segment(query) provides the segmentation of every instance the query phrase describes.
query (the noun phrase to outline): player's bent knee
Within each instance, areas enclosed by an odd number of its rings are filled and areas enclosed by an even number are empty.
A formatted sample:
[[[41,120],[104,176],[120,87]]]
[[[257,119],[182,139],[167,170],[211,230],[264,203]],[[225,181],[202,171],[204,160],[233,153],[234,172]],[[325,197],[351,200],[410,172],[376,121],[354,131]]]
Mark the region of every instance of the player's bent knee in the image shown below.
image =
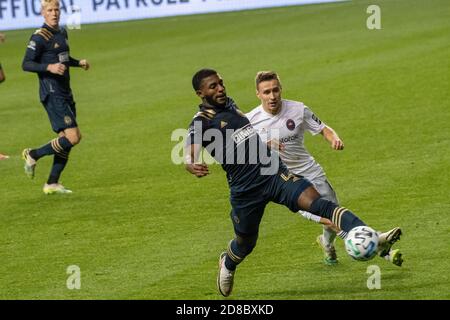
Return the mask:
[[[66,137],[70,142],[74,146],[80,143],[81,139],[81,133],[78,132],[74,133],[67,133],[66,131],[65,135]]]
[[[66,137],[74,147],[76,145],[78,144],[79,144],[79,143],[81,139],[79,137],[75,136],[66,136]]]

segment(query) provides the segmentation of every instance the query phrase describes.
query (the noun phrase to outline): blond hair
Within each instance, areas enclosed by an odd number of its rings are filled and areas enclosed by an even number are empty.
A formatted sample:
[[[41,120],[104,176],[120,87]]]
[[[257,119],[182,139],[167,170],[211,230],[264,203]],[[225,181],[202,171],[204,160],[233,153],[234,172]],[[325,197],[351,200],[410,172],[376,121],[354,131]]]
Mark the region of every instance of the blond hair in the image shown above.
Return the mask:
[[[60,4],[59,0],[41,0],[41,7],[44,8],[48,7],[50,5],[57,5],[59,8]]]

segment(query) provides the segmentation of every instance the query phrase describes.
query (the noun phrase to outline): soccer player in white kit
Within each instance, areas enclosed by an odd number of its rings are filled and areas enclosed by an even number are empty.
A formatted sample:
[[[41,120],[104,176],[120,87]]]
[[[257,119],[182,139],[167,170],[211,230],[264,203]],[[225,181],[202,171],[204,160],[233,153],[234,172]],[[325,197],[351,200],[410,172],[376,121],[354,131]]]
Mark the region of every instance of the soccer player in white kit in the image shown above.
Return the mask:
[[[309,131],[312,135],[322,134],[334,150],[343,150],[344,144],[335,131],[324,123],[306,106],[301,102],[281,99],[282,88],[280,80],[276,73],[271,71],[261,71],[256,74],[256,96],[261,100],[261,104],[245,115],[257,131],[262,140],[267,142],[272,148],[278,149],[280,157],[292,173],[303,176],[312,182],[315,187],[324,198],[339,204],[338,199],[322,168],[305,148],[304,143],[304,132]],[[323,233],[317,237],[317,241],[324,251],[326,264],[334,264],[338,263],[334,242],[337,233],[329,226],[323,225]],[[398,249],[394,250],[390,250],[379,255],[399,266],[404,262]],[[304,217],[311,218],[311,213],[301,212]],[[345,237],[345,233],[341,233],[340,237]]]

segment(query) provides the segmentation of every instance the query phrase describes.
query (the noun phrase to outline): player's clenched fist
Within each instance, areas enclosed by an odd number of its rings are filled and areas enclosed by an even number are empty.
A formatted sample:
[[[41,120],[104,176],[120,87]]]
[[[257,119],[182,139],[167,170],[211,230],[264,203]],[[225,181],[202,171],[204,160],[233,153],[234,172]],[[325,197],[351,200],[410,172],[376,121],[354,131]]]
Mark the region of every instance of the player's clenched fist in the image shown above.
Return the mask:
[[[79,64],[81,68],[82,68],[87,71],[88,69],[89,71],[90,66],[89,62],[85,59],[81,60],[80,60]]]

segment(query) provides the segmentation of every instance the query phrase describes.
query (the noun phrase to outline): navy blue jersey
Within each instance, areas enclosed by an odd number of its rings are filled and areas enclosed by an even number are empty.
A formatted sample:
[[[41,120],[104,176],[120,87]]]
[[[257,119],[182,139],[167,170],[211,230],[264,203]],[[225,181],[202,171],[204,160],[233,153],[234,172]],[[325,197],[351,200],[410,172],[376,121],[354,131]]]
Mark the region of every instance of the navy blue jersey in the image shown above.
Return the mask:
[[[283,165],[277,155],[272,155],[267,146],[263,143],[245,115],[239,109],[231,98],[228,98],[225,107],[219,107],[203,104],[199,106],[200,110],[195,116],[190,125],[188,134],[187,145],[194,144],[202,145],[222,166],[226,173],[231,192],[232,194],[239,193],[251,190],[267,182],[270,178],[269,172],[276,174]],[[276,157],[276,167],[271,170],[266,170],[273,166],[273,157]]]
[[[70,57],[70,52],[68,42],[68,36],[66,31],[63,27],[55,30],[45,24],[33,34],[28,45],[23,62],[23,70],[38,73],[40,88],[40,97],[41,101],[45,101],[46,97],[50,94],[63,97],[68,99],[72,99],[72,92],[70,86],[70,80],[69,67],[74,66],[79,66],[79,61]],[[63,75],[59,75],[53,74],[47,71],[47,65],[57,63],[63,63],[67,68]]]

